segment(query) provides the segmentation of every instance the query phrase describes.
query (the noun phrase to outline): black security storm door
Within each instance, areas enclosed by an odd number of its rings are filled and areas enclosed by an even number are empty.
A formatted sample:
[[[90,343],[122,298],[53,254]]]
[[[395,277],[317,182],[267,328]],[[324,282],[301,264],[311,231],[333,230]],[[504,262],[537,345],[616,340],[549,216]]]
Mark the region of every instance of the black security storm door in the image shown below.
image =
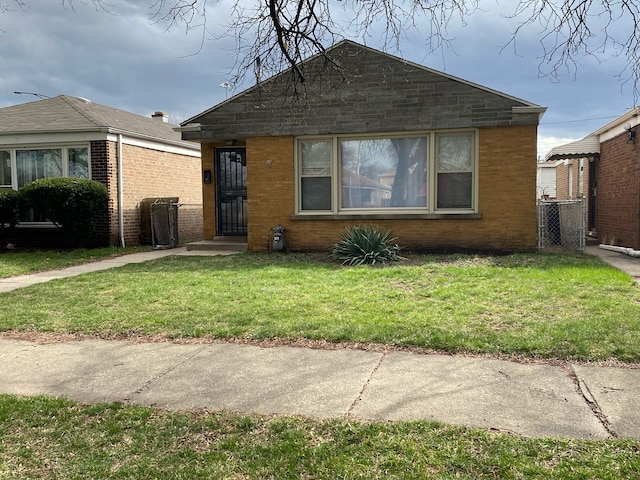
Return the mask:
[[[217,230],[217,234],[221,236],[245,236],[247,232],[247,187],[246,152],[245,148],[233,147],[235,148],[222,148],[216,149],[216,160]]]

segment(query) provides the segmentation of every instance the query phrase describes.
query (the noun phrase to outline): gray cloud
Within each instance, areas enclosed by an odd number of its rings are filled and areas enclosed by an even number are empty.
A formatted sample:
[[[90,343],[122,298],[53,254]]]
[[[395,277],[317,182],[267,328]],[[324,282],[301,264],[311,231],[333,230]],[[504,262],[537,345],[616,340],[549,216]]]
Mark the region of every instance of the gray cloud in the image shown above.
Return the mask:
[[[65,94],[86,97],[93,101],[145,115],[160,109],[168,113],[172,121],[177,122],[194,115],[224,100],[227,92],[219,85],[228,79],[235,60],[232,54],[235,40],[231,38],[207,39],[201,47],[201,31],[166,30],[166,25],[151,23],[149,6],[153,3],[145,0],[124,0],[113,2],[113,14],[95,10],[91,2],[77,3],[73,12],[50,0],[29,0],[30,7],[25,11],[14,10],[0,15],[0,107],[36,99],[14,95],[12,91],[29,91],[51,96]],[[556,81],[539,76],[540,40],[535,29],[527,29],[518,37],[517,54],[509,47],[501,51],[501,47],[508,43],[514,25],[494,11],[478,11],[465,23],[453,20],[449,27],[452,48],[428,53],[425,38],[409,30],[400,44],[400,50],[388,52],[421,64],[549,108],[539,129],[540,136],[567,139],[581,138],[632,107],[633,99],[630,88],[622,86],[615,77],[624,66],[623,60],[609,54],[601,64],[590,58],[582,58],[575,79],[569,71]],[[207,17],[207,26],[213,36],[224,33],[230,7],[229,1],[212,2]],[[381,33],[367,38],[352,38],[375,48],[381,48]]]

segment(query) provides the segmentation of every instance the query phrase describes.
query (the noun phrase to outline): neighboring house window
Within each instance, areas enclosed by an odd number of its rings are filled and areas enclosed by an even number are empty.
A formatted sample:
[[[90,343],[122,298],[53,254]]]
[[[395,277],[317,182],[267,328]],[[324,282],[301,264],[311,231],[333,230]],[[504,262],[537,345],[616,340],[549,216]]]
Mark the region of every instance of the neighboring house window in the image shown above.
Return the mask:
[[[0,149],[0,187],[7,187],[17,189],[34,180],[43,178],[60,177],[90,178],[90,158],[88,146],[81,146],[46,147],[38,148]],[[32,210],[25,213],[20,222],[43,222],[47,220]]]
[[[447,213],[467,213],[475,209],[475,180],[477,168],[475,131],[370,137],[345,137],[301,138],[297,139],[298,171],[298,212],[312,214],[333,213],[430,213],[443,211]]]
[[[11,156],[9,151],[5,150],[0,150],[0,187],[12,187],[12,181]]]
[[[18,183],[18,189],[26,184],[40,178],[59,177],[63,175],[62,166],[62,149],[39,149],[35,150],[16,150],[16,159]]]
[[[76,147],[67,149],[68,167],[68,176],[71,177],[89,179],[89,157],[87,148],[82,148]]]
[[[90,178],[89,165],[89,151],[87,147],[63,147],[59,148],[19,149],[15,151],[17,177],[17,189],[32,181],[40,178],[61,177],[67,177]]]

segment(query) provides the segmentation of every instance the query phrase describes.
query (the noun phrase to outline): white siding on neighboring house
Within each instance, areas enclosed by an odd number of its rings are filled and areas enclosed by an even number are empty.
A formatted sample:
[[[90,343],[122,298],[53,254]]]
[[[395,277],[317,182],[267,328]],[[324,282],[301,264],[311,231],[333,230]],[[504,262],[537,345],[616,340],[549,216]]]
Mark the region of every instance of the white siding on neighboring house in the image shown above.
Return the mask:
[[[546,162],[544,163],[539,163],[537,167],[537,188],[536,192],[537,198],[542,198],[543,195],[549,195],[549,198],[556,198],[556,162]]]

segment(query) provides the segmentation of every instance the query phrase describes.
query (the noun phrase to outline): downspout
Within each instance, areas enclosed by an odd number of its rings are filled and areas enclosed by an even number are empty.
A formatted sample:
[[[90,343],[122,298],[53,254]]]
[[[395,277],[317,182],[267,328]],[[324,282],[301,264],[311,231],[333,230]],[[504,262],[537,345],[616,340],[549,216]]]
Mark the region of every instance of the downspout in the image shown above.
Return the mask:
[[[124,225],[124,208],[123,169],[122,134],[118,134],[117,139],[117,184],[118,206],[118,220],[120,239],[120,246],[125,248]]]
[[[610,245],[600,244],[599,248],[606,250],[612,251],[625,254],[634,257],[640,257],[640,250],[635,250],[631,248]]]

